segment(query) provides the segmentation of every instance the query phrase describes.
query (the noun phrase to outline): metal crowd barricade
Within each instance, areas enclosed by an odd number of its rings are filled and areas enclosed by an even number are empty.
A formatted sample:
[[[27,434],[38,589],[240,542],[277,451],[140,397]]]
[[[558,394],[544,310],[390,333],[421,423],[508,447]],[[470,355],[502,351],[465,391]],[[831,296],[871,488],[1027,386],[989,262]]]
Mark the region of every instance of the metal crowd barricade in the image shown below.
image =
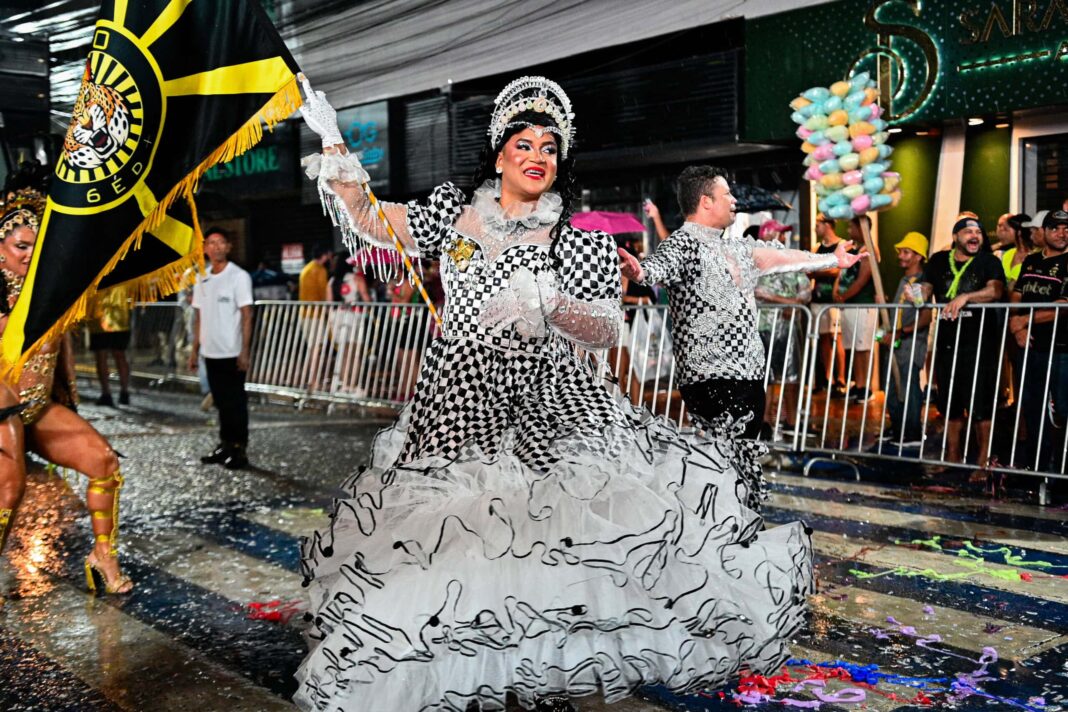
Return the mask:
[[[252,361],[248,380],[256,389],[362,403],[400,404],[411,398],[425,351],[438,329],[426,306],[421,304],[363,303],[351,306],[332,303],[271,301],[256,303],[257,323],[253,342]]]
[[[866,350],[881,357],[878,374],[884,393],[859,404],[852,389],[837,397],[829,388],[820,395],[808,387],[804,422],[806,437],[802,450],[809,454],[905,462],[941,468],[966,468],[985,472],[1040,477],[1040,500],[1045,501],[1047,478],[1064,479],[1068,447],[1064,421],[1068,406],[1068,356],[1053,348],[1043,349],[1030,338],[1035,321],[1054,316],[1049,325],[1055,335],[1068,304],[971,304],[955,321],[945,317],[943,305],[824,305],[815,318],[817,324],[824,311],[835,307],[844,315],[853,310],[886,310],[890,327],[881,346],[876,344],[876,333],[853,328],[848,335],[837,322],[830,335],[834,348],[841,340],[848,354],[845,375],[831,372],[830,384],[840,379],[849,384],[856,352]],[[911,310],[917,317],[931,315],[925,338],[902,338],[900,317]],[[1019,346],[1010,330],[1009,318],[1017,314],[1027,320],[1027,339]],[[819,333],[809,332],[810,369],[808,383],[815,383]],[[862,380],[871,383],[878,360],[873,357]],[[913,419],[918,418],[918,438],[910,437],[909,400]],[[903,401],[902,413],[891,419],[891,400]],[[940,406],[957,416],[951,424],[939,410]],[[976,461],[985,453],[989,459],[982,469]],[[888,436],[890,426],[896,431],[894,437]]]
[[[991,455],[987,471],[1007,474],[1065,478],[1068,445],[1064,420],[1068,409],[1068,352],[1043,351],[1030,340],[1018,346],[1008,327],[1010,315],[1025,316],[1030,330],[1046,319],[1055,333],[1067,316],[1068,304],[1032,305],[987,304],[971,306],[964,318],[983,346],[981,355],[961,341],[963,332],[941,318],[942,306],[874,305],[762,306],[760,322],[767,355],[763,377],[768,393],[768,408],[755,416],[767,422],[765,437],[775,449],[816,457],[871,459],[941,467],[977,467],[960,462],[951,439],[960,426],[960,452],[973,461],[981,448]],[[412,396],[426,349],[439,331],[423,304],[370,303],[351,305],[262,300],[254,305],[255,326],[248,386],[251,391],[362,404],[401,405]],[[689,423],[681,397],[666,306],[626,306],[626,323],[616,347],[591,356],[593,365],[633,403],[684,426]],[[136,304],[132,314],[130,358],[134,372],[166,379],[196,379],[185,367],[191,343],[192,310],[183,303]],[[842,341],[848,354],[845,374],[831,373],[831,380],[851,380],[857,354],[866,350],[873,355],[859,381],[881,383],[882,393],[858,403],[853,390],[843,395],[813,388],[819,363],[819,322],[829,308],[841,312],[886,310],[890,327],[884,344],[877,344],[874,329],[844,329],[837,320],[829,336],[835,346]],[[938,409],[932,382],[936,370],[951,396],[947,406],[963,405],[963,418],[950,429]],[[910,311],[931,316],[927,339],[901,339],[901,319]],[[913,404],[892,421],[891,399]],[[989,425],[975,416],[991,413]]]

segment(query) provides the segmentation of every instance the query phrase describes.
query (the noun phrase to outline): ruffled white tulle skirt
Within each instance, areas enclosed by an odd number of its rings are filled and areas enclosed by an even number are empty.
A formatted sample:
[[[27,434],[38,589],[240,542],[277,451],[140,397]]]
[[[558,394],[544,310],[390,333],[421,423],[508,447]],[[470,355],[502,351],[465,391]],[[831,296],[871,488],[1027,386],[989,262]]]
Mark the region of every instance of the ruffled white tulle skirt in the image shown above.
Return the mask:
[[[772,672],[788,657],[789,637],[802,625],[806,596],[812,588],[811,547],[807,530],[799,523],[765,530],[761,517],[744,506],[752,483],[739,473],[750,467],[732,442],[681,434],[671,423],[631,409],[633,424],[613,427],[595,437],[572,434],[555,442],[556,464],[546,471],[531,470],[509,451],[507,442],[491,457],[472,445],[454,459],[429,458],[394,467],[409,425],[409,410],[375,439],[371,465],[343,484],[347,497],[336,501],[330,526],[303,541],[303,569],[312,599],[309,654],[299,670],[296,700],[303,709],[388,711],[441,710],[464,712],[473,701],[482,710],[502,710],[509,692],[527,709],[543,694],[601,695],[611,703],[646,685],[663,685],[680,694],[720,686],[741,671]]]

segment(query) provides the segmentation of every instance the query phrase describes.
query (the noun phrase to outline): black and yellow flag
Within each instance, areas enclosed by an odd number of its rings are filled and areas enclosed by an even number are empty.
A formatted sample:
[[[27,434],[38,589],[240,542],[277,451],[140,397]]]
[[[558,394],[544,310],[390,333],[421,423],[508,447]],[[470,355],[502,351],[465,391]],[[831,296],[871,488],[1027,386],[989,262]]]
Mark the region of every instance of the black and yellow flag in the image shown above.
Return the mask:
[[[192,197],[199,178],[208,168],[242,153],[260,141],[264,122],[269,127],[292,114],[301,105],[295,62],[257,0],[104,0],[94,33],[81,88],[53,179],[26,283],[3,334],[3,359],[9,364],[19,365],[39,344],[78,322],[97,291],[119,290],[134,300],[153,299],[177,290],[187,267],[202,263],[202,240]]]

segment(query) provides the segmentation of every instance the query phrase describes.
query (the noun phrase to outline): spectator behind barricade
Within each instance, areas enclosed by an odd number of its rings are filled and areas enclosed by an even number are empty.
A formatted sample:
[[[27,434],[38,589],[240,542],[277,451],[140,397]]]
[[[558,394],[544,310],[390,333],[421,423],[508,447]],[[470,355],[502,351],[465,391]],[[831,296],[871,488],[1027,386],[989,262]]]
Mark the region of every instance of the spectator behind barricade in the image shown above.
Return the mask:
[[[886,403],[889,419],[886,435],[892,440],[907,445],[921,445],[923,437],[923,422],[922,409],[924,397],[920,379],[926,360],[928,345],[928,328],[932,320],[931,310],[916,308],[924,303],[922,279],[929,246],[927,237],[918,232],[909,232],[895,245],[900,265],[904,271],[894,296],[894,303],[908,306],[890,312],[895,324],[878,342],[891,349],[891,357],[896,364],[899,379],[895,380],[891,367],[886,389]]]
[[[334,366],[332,389],[336,392],[363,394],[358,385],[363,367],[363,348],[360,342],[366,335],[366,320],[368,316],[360,305],[372,301],[366,280],[362,272],[362,267],[355,258],[337,259],[328,284],[328,290],[332,301],[341,304],[333,312],[331,326],[334,346],[337,351]]]
[[[1030,216],[1023,214],[1010,215],[1006,214],[999,219],[997,230],[999,242],[1003,248],[1001,254],[1001,259],[1007,282],[1007,289],[1011,293],[1020,274],[1021,267],[1026,257],[1035,251],[1030,228],[1024,226],[1031,222]]]
[[[1028,442],[1026,468],[1045,472],[1052,464],[1053,446],[1058,440],[1051,431],[1053,424],[1047,418],[1050,404],[1061,380],[1068,378],[1068,373],[1059,372],[1059,359],[1054,357],[1055,349],[1064,350],[1067,313],[1051,309],[1014,309],[1008,325],[1016,343],[1026,354],[1022,371],[1021,394],[1018,407],[1026,420]],[[1064,211],[1053,211],[1045,217],[1043,223],[1045,246],[1042,251],[1028,256],[1024,261],[1010,301],[1023,305],[1048,304],[1064,298],[1068,284],[1068,214]],[[1054,334],[1054,321],[1058,330]]]
[[[779,430],[788,437],[792,436],[796,427],[801,358],[800,351],[805,323],[799,311],[791,308],[764,308],[759,311],[758,330],[764,343],[771,383],[780,385],[779,398],[771,397],[766,400],[764,415],[764,435],[776,440]],[[765,274],[758,279],[754,294],[761,304],[770,304],[807,306],[811,298],[811,280],[807,274],[799,272]],[[761,224],[757,231],[758,239],[770,242],[778,241],[788,245],[787,235],[793,229],[772,219]],[[750,226],[744,233],[748,237],[755,226]]]
[[[830,306],[821,311],[821,306],[835,304],[834,293],[839,271],[837,267],[812,273],[812,292],[811,307],[814,317],[818,319],[820,371],[813,389],[818,392],[826,388],[831,389],[834,395],[845,396],[847,387],[844,346],[839,332],[840,324],[840,309]],[[833,254],[840,240],[836,232],[836,221],[820,213],[816,217],[815,230],[819,243],[813,251],[819,254]]]
[[[1037,251],[1044,249],[1045,245],[1045,232],[1043,224],[1050,211],[1046,210],[1039,210],[1032,219],[1023,223],[1023,227],[1030,230],[1030,234],[1032,250]]]
[[[301,308],[301,328],[308,351],[301,386],[305,386],[314,391],[321,390],[323,377],[329,369],[324,367],[324,362],[330,358],[329,325],[325,312],[322,307],[307,306]],[[329,276],[327,266],[333,258],[333,250],[329,245],[320,244],[313,247],[312,258],[300,272],[298,298],[300,302],[330,302],[328,287]]]
[[[664,241],[670,235],[670,231],[666,227],[663,221],[658,207],[651,199],[646,198],[643,204],[644,210],[653,223],[657,238]]]
[[[97,405],[114,407],[109,381],[108,354],[112,355],[118,372],[120,388],[119,403],[123,405],[129,405],[129,389],[130,369],[126,354],[130,341],[130,305],[125,295],[121,296],[114,290],[104,297],[98,294],[93,303],[89,325],[89,348],[95,354],[96,368],[101,394],[96,401]]]
[[[923,277],[924,293],[942,305],[935,346],[933,381],[938,409],[946,420],[947,461],[963,462],[962,442],[965,424],[969,421],[976,426],[977,436],[970,441],[977,445],[977,463],[981,469],[986,468],[991,422],[998,385],[995,375],[999,358],[1000,322],[995,312],[967,308],[972,304],[999,302],[1004,294],[1005,276],[999,260],[990,252],[983,251],[982,232],[976,219],[963,218],[954,225],[953,247],[932,255],[925,267]],[[976,472],[976,477],[985,477],[985,473]]]
[[[863,403],[870,399],[872,395],[869,382],[872,350],[878,312],[872,308],[867,309],[850,306],[841,310],[841,337],[844,347],[852,350],[853,374],[854,384],[847,394],[852,401]],[[866,305],[875,303],[875,290],[872,278],[870,261],[866,259],[859,261],[847,270],[840,270],[833,296],[836,303],[846,305]],[[849,223],[849,239],[856,245],[865,245],[860,221],[866,221],[870,235],[871,220],[868,215],[853,217]],[[855,254],[859,248],[855,247],[850,251]]]
[[[255,301],[268,300],[287,300],[289,296],[289,288],[288,284],[291,280],[287,275],[274,269],[267,260],[260,260],[256,270],[250,274],[253,286],[253,293]]]
[[[329,277],[328,265],[333,257],[333,251],[331,247],[321,243],[313,248],[312,257],[302,270],[299,279],[299,289],[298,300],[304,302],[317,302],[330,301],[327,288]]]

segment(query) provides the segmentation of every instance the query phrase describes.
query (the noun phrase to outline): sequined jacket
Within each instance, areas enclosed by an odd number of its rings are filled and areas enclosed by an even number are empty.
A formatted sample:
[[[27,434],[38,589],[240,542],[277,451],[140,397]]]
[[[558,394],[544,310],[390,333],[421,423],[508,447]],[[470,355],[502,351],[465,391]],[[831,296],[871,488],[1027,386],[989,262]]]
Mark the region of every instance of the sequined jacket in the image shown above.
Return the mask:
[[[758,307],[754,292],[759,276],[781,272],[821,270],[838,264],[835,256],[783,249],[779,242],[764,242],[742,237],[727,237],[722,230],[687,222],[659,245],[653,254],[642,262],[644,284],[663,284],[668,290],[672,335],[680,385],[715,379],[757,380],[763,377],[765,351],[757,330]]]

